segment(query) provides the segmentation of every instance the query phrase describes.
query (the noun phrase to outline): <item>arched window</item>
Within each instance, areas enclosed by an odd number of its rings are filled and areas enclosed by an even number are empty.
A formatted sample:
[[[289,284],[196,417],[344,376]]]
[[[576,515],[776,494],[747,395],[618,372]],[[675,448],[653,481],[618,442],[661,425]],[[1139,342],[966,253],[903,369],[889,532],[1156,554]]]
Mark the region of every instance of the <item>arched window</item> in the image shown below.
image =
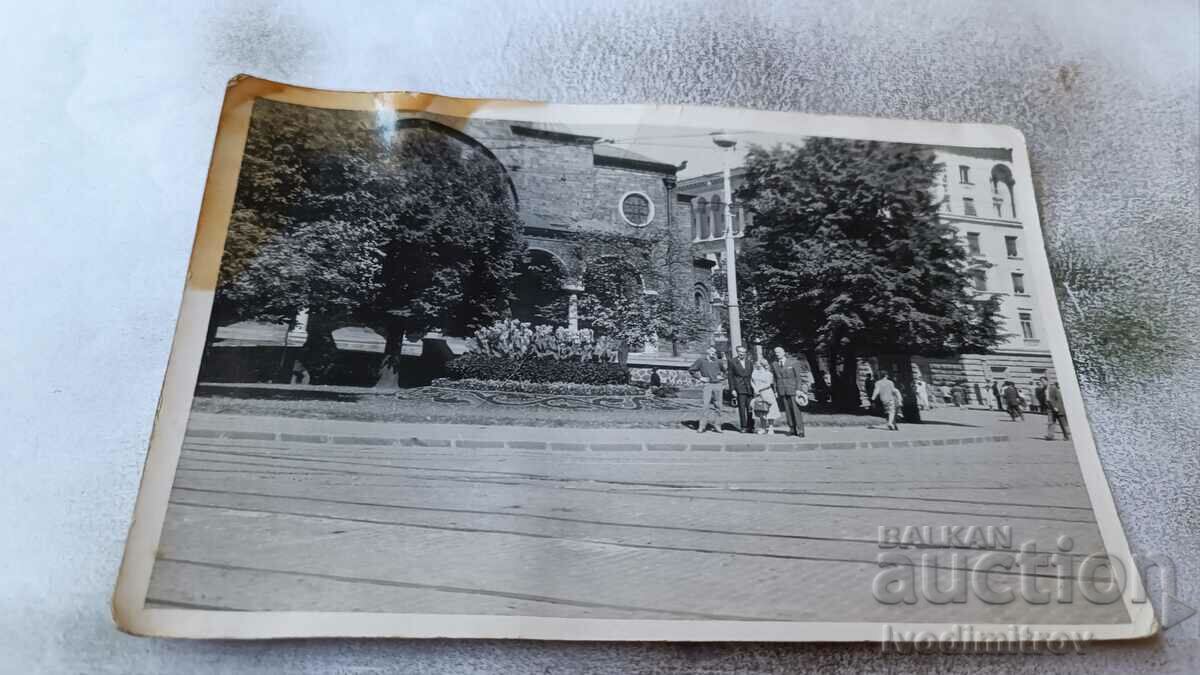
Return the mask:
[[[702,197],[696,200],[696,212],[700,225],[700,239],[709,239],[711,236],[711,221],[707,201]]]
[[[712,305],[711,293],[704,284],[697,283],[694,288],[694,306],[697,316],[707,318],[711,315]]]
[[[725,225],[724,220],[724,204],[720,196],[714,196],[710,204],[711,214],[713,221],[713,234],[714,238],[720,238],[724,236]]]
[[[730,209],[731,213],[732,227],[734,235],[738,235],[741,234],[742,230],[741,206],[735,202],[732,204]]]
[[[696,203],[694,200],[690,205],[691,227],[692,238],[694,241],[700,239],[700,224],[701,216]]]
[[[1008,216],[1015,220],[1017,217],[1016,212],[1014,188],[1015,183],[1010,169],[1006,165],[996,164],[991,171],[990,179],[993,191],[993,198],[997,205],[998,210],[1002,213],[1007,212]]]

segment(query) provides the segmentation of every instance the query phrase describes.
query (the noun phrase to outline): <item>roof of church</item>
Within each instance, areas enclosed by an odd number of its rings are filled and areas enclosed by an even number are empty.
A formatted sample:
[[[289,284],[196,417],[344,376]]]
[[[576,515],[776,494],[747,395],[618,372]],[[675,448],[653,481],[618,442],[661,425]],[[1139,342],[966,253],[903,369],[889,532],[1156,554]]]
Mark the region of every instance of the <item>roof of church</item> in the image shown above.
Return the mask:
[[[605,143],[605,139],[592,135],[581,134],[566,125],[556,123],[536,122],[521,122],[512,124],[512,128],[515,133],[568,143],[593,146],[594,157],[597,164],[652,171],[662,173],[674,174],[677,168],[673,165],[630,150]]]
[[[598,145],[595,149],[595,153],[602,156],[633,161],[663,164],[663,162],[624,148],[610,145]]]

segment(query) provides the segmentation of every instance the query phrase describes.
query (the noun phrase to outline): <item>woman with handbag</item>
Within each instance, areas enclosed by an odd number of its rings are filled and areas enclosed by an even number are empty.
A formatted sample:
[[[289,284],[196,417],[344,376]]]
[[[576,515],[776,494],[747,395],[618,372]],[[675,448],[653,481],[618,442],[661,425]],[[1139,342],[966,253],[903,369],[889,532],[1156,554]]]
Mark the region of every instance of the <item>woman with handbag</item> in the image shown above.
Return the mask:
[[[752,409],[759,422],[757,434],[774,434],[774,421],[780,417],[780,412],[774,392],[774,379],[769,366],[765,359],[760,358],[755,364],[751,379],[755,397],[752,403]]]

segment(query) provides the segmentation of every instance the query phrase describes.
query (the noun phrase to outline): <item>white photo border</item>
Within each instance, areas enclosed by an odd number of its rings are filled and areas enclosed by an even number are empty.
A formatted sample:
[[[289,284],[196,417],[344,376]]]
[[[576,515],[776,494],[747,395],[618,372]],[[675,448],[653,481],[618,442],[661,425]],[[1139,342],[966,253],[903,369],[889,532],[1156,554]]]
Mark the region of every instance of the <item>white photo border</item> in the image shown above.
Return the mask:
[[[452,117],[610,125],[746,129],[799,136],[819,136],[941,146],[1011,148],[1014,173],[1025,194],[1035,194],[1025,139],[1021,131],[1007,126],[878,119],[671,105],[610,105],[590,106],[451,98],[419,93],[373,93],[322,91],[238,75],[230,82],[222,109],[180,311],[133,518],[112,603],[113,618],[121,630],[138,635],[188,638],[433,637],[648,641],[881,641],[885,625],[896,631],[943,633],[962,623],[645,620],[348,612],[224,611],[148,608],[144,606],[197,380],[205,336],[253,104],[259,98],[332,109],[422,112]],[[1124,564],[1127,582],[1122,599],[1130,617],[1129,624],[1027,625],[1037,631],[1089,631],[1096,640],[1143,638],[1155,634],[1159,628],[1125,535],[1088,424],[1071,424],[1076,455],[1106,552]],[[1025,225],[1027,266],[1041,316],[1069,419],[1077,423],[1088,419],[1057,306],[1035,199],[1023,199],[1018,206],[1018,220]],[[1012,624],[971,624],[977,632],[1005,632]]]

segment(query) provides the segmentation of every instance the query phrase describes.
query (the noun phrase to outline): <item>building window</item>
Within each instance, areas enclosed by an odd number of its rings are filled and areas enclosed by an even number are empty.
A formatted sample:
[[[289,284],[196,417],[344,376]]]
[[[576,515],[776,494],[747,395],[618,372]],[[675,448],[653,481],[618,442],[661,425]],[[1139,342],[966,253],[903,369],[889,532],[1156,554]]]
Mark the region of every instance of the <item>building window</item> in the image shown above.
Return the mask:
[[[993,206],[996,218],[1003,218],[1003,213],[1002,208],[1003,204],[1000,199],[993,199]]]
[[[620,203],[620,212],[625,221],[631,225],[640,227],[648,224],[653,216],[653,206],[648,196],[639,192],[630,192],[623,196]]]
[[[700,222],[701,218],[700,213],[697,207],[697,204],[694,200],[691,204],[690,214],[691,218],[691,226],[692,238],[694,241],[700,239]]]
[[[970,170],[969,166],[965,165],[959,165],[960,184],[970,184]]]
[[[975,206],[974,199],[965,197],[964,196],[963,201],[964,214],[970,216],[976,216],[977,214]]]
[[[735,203],[730,206],[733,232],[735,236],[741,234],[742,229],[741,216],[741,207]]]
[[[713,221],[713,238],[720,238],[724,236],[725,225],[724,218],[724,205],[722,199],[718,196],[714,196],[710,204],[711,213]]]
[[[694,290],[694,297],[695,309],[698,316],[707,317],[711,314],[711,295],[703,285],[697,284]]]
[[[1017,245],[1017,236],[1005,236],[1006,253],[1009,258],[1015,258],[1019,257]]]
[[[1024,273],[1011,273],[1014,294],[1024,294],[1026,293],[1024,281]]]
[[[970,255],[981,255],[980,238],[979,233],[968,233],[967,235],[968,249]]]
[[[707,201],[703,198],[696,199],[695,211],[699,224],[699,238],[703,240],[711,238],[711,231],[709,213]]]
[[[1024,338],[1028,340],[1035,339],[1035,335],[1033,329],[1032,318],[1030,312],[1019,312],[1019,319]]]
[[[971,270],[971,273],[973,286],[976,291],[987,291],[987,285],[986,272],[981,269]]]

